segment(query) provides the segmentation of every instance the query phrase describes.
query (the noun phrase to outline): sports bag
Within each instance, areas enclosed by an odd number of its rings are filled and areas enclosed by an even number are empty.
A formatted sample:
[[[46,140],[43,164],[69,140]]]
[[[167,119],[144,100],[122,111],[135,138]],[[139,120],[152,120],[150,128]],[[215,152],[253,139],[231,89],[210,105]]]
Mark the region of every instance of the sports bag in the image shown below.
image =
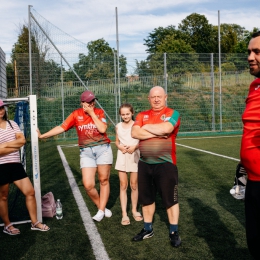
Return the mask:
[[[53,193],[51,192],[49,192],[43,196],[42,197],[42,217],[52,217],[56,215],[56,204]]]

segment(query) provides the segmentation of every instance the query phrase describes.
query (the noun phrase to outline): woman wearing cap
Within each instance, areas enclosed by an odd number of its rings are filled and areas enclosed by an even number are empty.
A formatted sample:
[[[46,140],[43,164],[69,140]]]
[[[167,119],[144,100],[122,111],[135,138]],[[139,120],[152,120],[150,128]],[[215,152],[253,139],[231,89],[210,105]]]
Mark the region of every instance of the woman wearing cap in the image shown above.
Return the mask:
[[[9,219],[8,210],[8,200],[9,184],[14,183],[20,190],[25,196],[26,200],[26,206],[28,210],[32,224],[31,225],[31,230],[48,231],[50,228],[44,224],[40,223],[37,218],[37,209],[36,205],[35,192],[31,182],[28,177],[20,161],[19,149],[26,143],[25,138],[18,125],[13,121],[7,119],[7,113],[5,107],[7,104],[0,100],[0,216],[4,224],[4,228],[3,232],[10,235],[16,235],[20,234],[19,229],[15,228]]]
[[[111,217],[112,213],[106,206],[109,197],[110,189],[109,179],[110,175],[110,171],[113,160],[112,150],[110,146],[110,141],[106,134],[107,126],[105,115],[103,110],[95,107],[95,102],[96,98],[93,92],[87,90],[81,94],[80,100],[82,108],[73,111],[63,123],[59,126],[57,126],[44,134],[41,134],[38,130],[38,135],[40,139],[47,138],[63,133],[63,132],[75,127],[78,135],[78,143],[80,150],[80,165],[82,172],[82,178],[83,184],[87,193],[98,209],[97,214],[92,218],[97,221],[101,221],[105,215],[105,217]],[[100,195],[95,187],[95,178],[96,170],[98,173],[98,177],[100,184]]]

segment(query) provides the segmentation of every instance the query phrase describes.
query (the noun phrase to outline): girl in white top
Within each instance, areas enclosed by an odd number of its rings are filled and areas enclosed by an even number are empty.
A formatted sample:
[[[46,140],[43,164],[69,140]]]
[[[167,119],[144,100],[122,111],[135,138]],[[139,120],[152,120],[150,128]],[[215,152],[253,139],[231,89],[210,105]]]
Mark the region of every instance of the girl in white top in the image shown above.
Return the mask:
[[[118,123],[116,126],[116,145],[118,149],[116,162],[115,169],[119,171],[120,187],[120,200],[122,212],[122,218],[121,225],[130,225],[130,220],[126,213],[127,203],[127,197],[128,177],[127,173],[130,172],[131,201],[132,203],[132,212],[133,218],[137,221],[142,221],[143,219],[142,215],[137,211],[138,194],[137,173],[137,167],[140,155],[139,149],[138,148],[139,140],[131,137],[131,128],[134,123],[133,118],[134,113],[133,108],[130,104],[123,104],[119,109],[119,113],[121,117],[123,122]]]

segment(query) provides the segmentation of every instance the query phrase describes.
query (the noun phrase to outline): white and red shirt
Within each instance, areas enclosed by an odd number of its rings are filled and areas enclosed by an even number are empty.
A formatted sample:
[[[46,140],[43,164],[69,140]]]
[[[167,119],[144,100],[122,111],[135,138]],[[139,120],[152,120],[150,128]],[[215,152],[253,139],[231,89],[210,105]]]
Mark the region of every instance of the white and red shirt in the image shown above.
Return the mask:
[[[83,108],[79,108],[79,109],[73,111],[62,124],[61,127],[66,131],[67,131],[73,127],[75,127],[77,132],[78,138],[78,143],[79,147],[85,148],[86,147],[91,147],[104,144],[106,143],[110,143],[110,139],[107,137],[106,133],[100,133],[97,128],[92,118],[88,114],[84,112]],[[103,110],[98,108],[94,108],[94,112],[99,119],[104,123],[106,124],[106,118]]]
[[[9,120],[10,124],[11,122],[12,128],[8,122],[6,122],[6,129],[4,129],[0,128],[0,144],[7,142],[14,141],[16,138],[16,134],[18,133],[22,133],[22,132],[16,122]],[[0,164],[11,163],[20,163],[20,155],[19,151],[16,151],[9,154],[2,156],[0,156]]]

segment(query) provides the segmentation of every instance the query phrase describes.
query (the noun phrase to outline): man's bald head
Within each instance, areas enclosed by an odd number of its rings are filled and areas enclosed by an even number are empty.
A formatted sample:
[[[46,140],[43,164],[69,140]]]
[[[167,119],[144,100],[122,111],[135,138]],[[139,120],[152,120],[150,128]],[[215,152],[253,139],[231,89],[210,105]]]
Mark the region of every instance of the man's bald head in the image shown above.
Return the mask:
[[[155,111],[159,111],[163,109],[166,105],[167,96],[164,89],[160,86],[156,86],[152,88],[151,87],[148,98],[152,109]]]

